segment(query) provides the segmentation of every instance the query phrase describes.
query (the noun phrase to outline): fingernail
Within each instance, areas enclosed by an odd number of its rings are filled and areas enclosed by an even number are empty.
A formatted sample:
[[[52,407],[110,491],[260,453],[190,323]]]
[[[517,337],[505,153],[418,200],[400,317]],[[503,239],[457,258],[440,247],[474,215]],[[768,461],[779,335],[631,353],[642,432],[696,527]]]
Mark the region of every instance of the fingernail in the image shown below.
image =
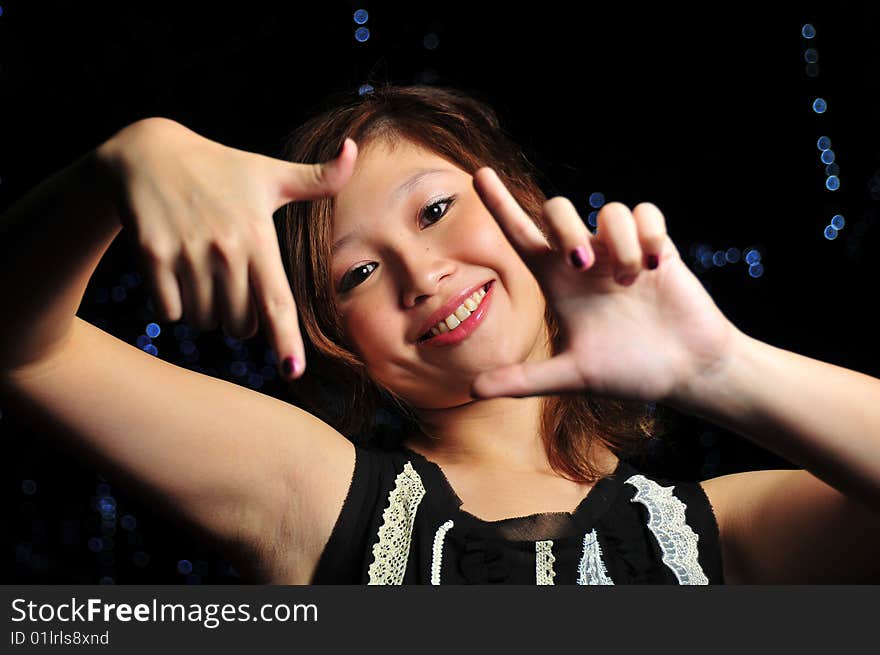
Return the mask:
[[[647,267],[652,270],[656,269],[659,264],[659,260],[657,255],[647,255]]]
[[[589,255],[585,247],[581,246],[572,251],[570,256],[572,264],[578,269],[582,270],[586,268],[589,257]]]
[[[290,356],[285,358],[283,362],[282,368],[284,375],[288,377],[292,377],[298,369],[298,363],[296,359]]]

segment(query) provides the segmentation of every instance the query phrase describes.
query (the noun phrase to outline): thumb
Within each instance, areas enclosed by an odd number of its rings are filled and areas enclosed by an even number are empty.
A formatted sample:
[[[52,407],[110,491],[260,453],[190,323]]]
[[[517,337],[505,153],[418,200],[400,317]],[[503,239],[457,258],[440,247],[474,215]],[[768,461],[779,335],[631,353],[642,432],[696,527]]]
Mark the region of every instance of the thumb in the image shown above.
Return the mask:
[[[282,167],[281,190],[281,205],[296,200],[309,200],[336,195],[348,181],[353,171],[358,151],[356,143],[351,138],[346,138],[338,155],[332,160],[317,164],[308,164],[284,162]]]
[[[481,373],[474,379],[471,388],[471,396],[476,399],[487,399],[497,397],[525,397],[558,393],[582,391],[586,389],[586,385],[571,355],[564,353],[545,361],[516,364]]]

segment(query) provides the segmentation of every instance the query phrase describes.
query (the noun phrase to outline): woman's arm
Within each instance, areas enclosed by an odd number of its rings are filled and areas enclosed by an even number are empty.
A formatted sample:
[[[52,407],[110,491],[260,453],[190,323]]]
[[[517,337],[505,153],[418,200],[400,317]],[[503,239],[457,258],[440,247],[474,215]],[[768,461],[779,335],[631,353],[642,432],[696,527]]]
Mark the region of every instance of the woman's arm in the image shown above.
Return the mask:
[[[23,366],[46,357],[70,334],[74,318],[90,279],[104,254],[122,228],[110,194],[99,147],[43,182],[5,212],[0,219],[0,296],[3,300],[4,319],[0,324],[0,370],[9,370]]]
[[[705,419],[736,433],[804,468],[849,496],[880,512],[880,380],[861,373],[813,359],[772,346],[739,332],[726,355],[716,368],[695,379],[666,404]]]
[[[225,148],[161,119],[147,119],[145,141],[113,138],[37,188],[5,214],[0,222],[0,291],[5,295],[0,354],[0,394],[24,417],[69,441],[120,476],[121,482],[145,492],[222,545],[236,566],[259,581],[308,583],[345,498],[354,465],[354,447],[341,434],[310,414],[264,394],[170,364],[116,338],[75,316],[90,276],[121,226],[111,203],[113,183],[109,161],[124,165],[151,192],[137,213],[119,203],[122,218],[142,218],[132,225],[150,227],[137,242],[192,245],[187,238],[210,231],[227,217],[214,211],[192,212],[168,202],[168,197],[198,196],[203,210],[207,199],[242,221],[257,212],[266,226],[260,233],[276,238],[270,222],[275,203],[335,193],[353,169],[355,150],[346,148],[343,169],[295,164]],[[290,292],[275,240],[255,249],[263,275],[261,288],[275,292],[277,301]],[[248,259],[235,258],[233,274],[248,272]],[[285,322],[287,314],[274,313],[275,322]],[[152,146],[150,157],[141,147]]]
[[[687,392],[668,404],[725,427],[799,465],[805,469],[749,471],[722,476],[702,482],[719,522],[726,581],[741,584],[859,584],[880,582],[880,414],[880,380],[853,371],[776,348],[741,333],[721,366],[705,377],[694,381]]]

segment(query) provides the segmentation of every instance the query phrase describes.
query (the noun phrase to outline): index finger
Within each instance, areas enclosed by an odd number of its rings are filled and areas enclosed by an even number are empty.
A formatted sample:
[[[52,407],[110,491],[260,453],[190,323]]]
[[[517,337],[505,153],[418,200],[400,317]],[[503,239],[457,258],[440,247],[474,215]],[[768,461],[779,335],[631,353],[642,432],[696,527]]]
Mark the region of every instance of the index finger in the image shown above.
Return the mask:
[[[484,204],[496,220],[507,238],[518,252],[525,257],[531,257],[545,252],[550,249],[550,245],[538,227],[520,206],[493,169],[485,167],[478,170],[473,177],[473,186]]]

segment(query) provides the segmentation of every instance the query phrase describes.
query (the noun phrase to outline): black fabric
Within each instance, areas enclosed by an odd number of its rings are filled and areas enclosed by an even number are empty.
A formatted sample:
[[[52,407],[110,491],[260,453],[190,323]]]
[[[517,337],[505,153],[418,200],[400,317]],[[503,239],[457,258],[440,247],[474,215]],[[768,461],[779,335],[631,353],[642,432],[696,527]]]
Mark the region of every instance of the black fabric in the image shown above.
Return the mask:
[[[625,481],[640,471],[621,459],[613,475],[599,480],[573,512],[547,513],[487,522],[460,509],[462,503],[439,466],[407,448],[388,451],[355,446],[355,467],[350,487],[336,524],[321,557],[312,583],[317,584],[368,584],[368,572],[390,493],[408,461],[420,477],[426,491],[417,509],[403,584],[430,584],[434,538],[439,527],[451,519],[453,526],[446,534],[442,549],[441,584],[535,584],[535,541],[552,539],[554,584],[577,584],[578,566],[582,557],[584,536],[595,528],[607,572],[615,584],[679,584],[674,571],[662,561],[661,546],[648,526],[649,512],[641,502],[632,502],[637,489]],[[714,513],[701,486],[696,482],[677,482],[645,475],[664,487],[673,486],[673,495],[686,505],[685,521],[698,536],[699,564],[711,584],[724,584],[718,528]]]

